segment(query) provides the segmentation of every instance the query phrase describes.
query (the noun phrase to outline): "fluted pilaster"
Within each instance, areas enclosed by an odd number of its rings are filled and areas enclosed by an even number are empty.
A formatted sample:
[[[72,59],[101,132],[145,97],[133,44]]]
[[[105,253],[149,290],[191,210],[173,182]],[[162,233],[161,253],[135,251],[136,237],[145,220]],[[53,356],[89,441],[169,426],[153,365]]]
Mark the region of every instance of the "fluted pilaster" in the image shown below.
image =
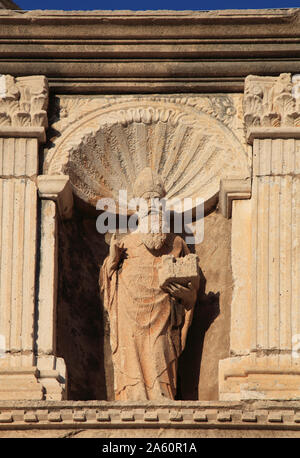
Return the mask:
[[[253,162],[252,195],[246,221],[249,233],[248,253],[245,258],[250,282],[236,285],[240,291],[235,294],[242,296],[241,291],[244,287],[245,303],[238,307],[235,301],[232,313],[231,358],[220,362],[220,399],[300,399],[300,355],[295,349],[295,343],[300,342],[300,312],[299,308],[300,288],[300,144],[299,133],[295,128],[290,134],[294,138],[286,138],[286,129],[281,139],[280,130],[276,128],[265,133],[265,139],[260,130],[258,139],[253,132]],[[240,315],[244,308],[247,316],[247,324]],[[245,294],[245,285],[249,290]],[[233,249],[237,248],[241,241]]]
[[[37,304],[36,300],[38,247],[38,203],[37,184],[39,143],[45,138],[45,127],[47,123],[47,112],[48,92],[46,79],[42,76],[21,78],[16,79],[4,74],[1,78],[0,115],[0,331],[2,345],[0,363],[0,399],[43,399],[44,386],[38,381],[39,372],[36,366],[35,348],[36,344],[36,326]]]

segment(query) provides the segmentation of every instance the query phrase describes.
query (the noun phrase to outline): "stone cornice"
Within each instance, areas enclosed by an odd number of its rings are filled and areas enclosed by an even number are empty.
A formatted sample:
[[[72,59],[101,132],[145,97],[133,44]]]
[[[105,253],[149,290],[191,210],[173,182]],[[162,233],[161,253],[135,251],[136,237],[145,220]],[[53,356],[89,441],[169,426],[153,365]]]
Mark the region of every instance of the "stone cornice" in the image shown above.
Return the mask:
[[[114,430],[117,434],[123,429],[138,430],[151,428],[155,438],[158,431],[161,438],[164,429],[169,430],[173,428],[179,430],[187,430],[189,435],[184,437],[194,437],[195,430],[200,437],[199,430],[245,430],[252,431],[261,429],[290,431],[300,431],[300,402],[275,402],[257,401],[253,403],[242,402],[200,401],[179,401],[162,403],[148,402],[135,403],[131,402],[125,403],[98,401],[0,401],[0,430],[31,430],[33,426],[35,430],[56,429],[62,430],[78,429],[87,431],[91,430],[91,436],[95,430],[108,429]]]
[[[300,9],[275,10],[251,10],[194,12],[190,11],[150,11],[146,12],[118,11],[65,12],[61,11],[32,11],[26,12],[0,11],[0,72],[20,75],[45,74],[53,91],[68,93],[100,92],[104,93],[153,92],[243,92],[244,79],[247,74],[278,74],[284,71],[297,73],[299,69],[300,43]],[[265,27],[266,22],[273,27]]]
[[[43,127],[26,127],[2,126],[0,124],[0,137],[7,138],[37,138],[40,143],[44,143],[46,140],[45,128]]]
[[[253,127],[248,129],[247,134],[247,143],[252,144],[255,139],[300,139],[300,127]]]
[[[60,18],[73,21],[76,17],[88,21],[99,18],[106,22],[108,19],[112,21],[128,20],[128,18],[139,22],[144,19],[148,22],[153,18],[158,18],[165,21],[169,18],[173,21],[192,20],[199,23],[216,22],[229,22],[232,20],[242,22],[252,20],[258,23],[263,23],[267,19],[273,22],[292,21],[295,16],[299,13],[299,8],[276,8],[274,9],[260,9],[220,10],[202,10],[204,11],[184,10],[180,11],[174,10],[142,10],[138,11],[126,10],[100,10],[84,11],[76,10],[72,11],[56,10],[37,10],[27,11],[13,12],[8,10],[0,11],[0,18],[4,17],[8,18],[15,17],[20,20],[24,21],[33,17],[37,18],[41,21]]]

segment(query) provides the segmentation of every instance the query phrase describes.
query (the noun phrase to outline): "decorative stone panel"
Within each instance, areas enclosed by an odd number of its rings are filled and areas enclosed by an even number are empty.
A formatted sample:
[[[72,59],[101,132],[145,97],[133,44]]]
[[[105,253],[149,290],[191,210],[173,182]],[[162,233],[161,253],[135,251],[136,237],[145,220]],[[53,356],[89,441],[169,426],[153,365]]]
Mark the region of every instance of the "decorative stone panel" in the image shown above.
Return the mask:
[[[71,437],[128,437],[128,430],[130,437],[171,437],[185,438],[208,437],[223,437],[225,432],[227,437],[264,437],[269,436],[298,437],[300,429],[300,402],[271,402],[257,401],[253,403],[241,402],[215,402],[196,401],[156,403],[151,402],[143,403],[128,403],[89,401],[77,401],[7,402],[2,401],[0,405],[0,437],[10,437],[11,433],[16,437]]]

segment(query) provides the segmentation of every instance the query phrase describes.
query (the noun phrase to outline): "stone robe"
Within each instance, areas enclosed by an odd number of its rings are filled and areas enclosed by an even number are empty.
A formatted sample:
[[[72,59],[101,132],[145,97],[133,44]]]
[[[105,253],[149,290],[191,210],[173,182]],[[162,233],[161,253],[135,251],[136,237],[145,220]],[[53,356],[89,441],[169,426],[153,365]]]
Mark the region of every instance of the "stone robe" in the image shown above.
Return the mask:
[[[126,249],[127,256],[116,271],[110,276],[111,271],[109,267],[110,257],[106,258],[100,272],[100,287],[104,305],[108,312],[110,323],[110,337],[114,370],[114,388],[116,400],[139,400],[169,398],[174,399],[176,391],[177,360],[185,345],[187,333],[192,317],[194,303],[187,307],[174,300],[170,295],[159,288],[158,277],[158,268],[162,254],[172,254],[176,257],[181,257],[189,253],[187,246],[180,236],[169,234],[167,240],[157,256],[150,252],[141,241],[138,233],[132,233],[124,237],[119,244]]]

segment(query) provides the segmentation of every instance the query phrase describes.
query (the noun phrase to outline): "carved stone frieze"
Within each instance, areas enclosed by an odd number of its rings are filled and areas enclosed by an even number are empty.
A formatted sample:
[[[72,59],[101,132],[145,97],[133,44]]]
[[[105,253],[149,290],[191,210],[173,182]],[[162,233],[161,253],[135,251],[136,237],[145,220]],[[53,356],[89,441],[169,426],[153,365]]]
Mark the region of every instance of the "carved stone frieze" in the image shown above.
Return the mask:
[[[214,117],[228,126],[232,127],[236,120],[236,116],[240,110],[240,103],[241,95],[239,94],[225,95],[198,96],[185,96],[181,95],[171,96],[148,96],[120,97],[110,96],[98,98],[89,96],[83,97],[57,96],[54,100],[52,106],[50,107],[49,124],[60,131],[65,130],[69,125],[82,118],[87,114],[97,109],[118,103],[122,102],[129,102],[133,100],[140,101],[161,101],[162,104],[167,101],[179,104],[191,106]],[[242,127],[236,125],[234,127]]]
[[[21,77],[15,78],[10,75],[2,75],[0,78],[0,128],[9,126],[18,127],[47,127],[48,88],[47,77],[38,75],[26,77]]]
[[[130,427],[131,435],[147,436],[147,430],[151,429],[152,437],[165,437],[169,430],[176,429],[176,437],[201,437],[211,430],[217,438],[219,430],[221,436],[224,430],[231,431],[236,435],[239,430],[243,436],[247,430],[250,437],[256,433],[263,434],[267,427],[268,431],[289,435],[293,430],[295,435],[299,435],[300,425],[300,407],[299,402],[271,402],[257,401],[253,403],[241,402],[197,401],[154,403],[150,402],[128,403],[89,401],[69,401],[59,402],[55,401],[15,402],[1,402],[0,411],[0,436],[4,437],[11,432],[32,432],[32,437],[38,437],[50,430],[52,437],[56,437],[56,430],[61,437],[65,437],[73,431],[80,437],[100,437],[110,432],[110,437],[120,437],[125,429]]]

